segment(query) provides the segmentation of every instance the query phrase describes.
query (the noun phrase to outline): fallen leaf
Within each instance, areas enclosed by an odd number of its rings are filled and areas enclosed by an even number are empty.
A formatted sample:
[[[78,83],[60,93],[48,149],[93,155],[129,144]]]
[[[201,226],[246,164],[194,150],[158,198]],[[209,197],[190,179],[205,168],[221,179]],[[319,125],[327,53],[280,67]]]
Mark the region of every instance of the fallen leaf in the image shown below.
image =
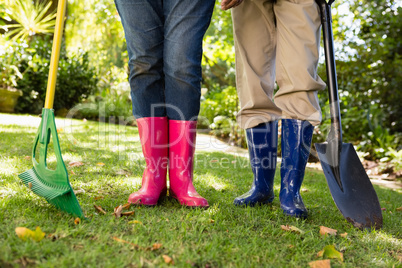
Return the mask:
[[[22,264],[21,265],[21,267],[28,267],[33,265],[31,264],[36,264],[37,262],[35,260],[27,258],[28,257],[23,257],[19,259],[14,262]]]
[[[81,189],[78,189],[73,191],[75,195],[81,194],[85,193],[85,190]]]
[[[130,221],[127,223],[132,224],[142,224],[142,222],[137,220],[132,220],[134,221]]]
[[[77,217],[74,221],[75,226],[76,225],[80,224],[81,221],[80,218]]]
[[[127,212],[122,212],[121,215],[124,216],[129,216],[134,215],[135,211],[129,211]]]
[[[402,211],[402,207],[398,207],[400,208],[396,208],[396,211]]]
[[[324,260],[320,260],[309,262],[309,266],[312,268],[329,268],[331,267],[329,258]]]
[[[72,175],[76,175],[76,173],[72,170],[70,171]]]
[[[120,218],[122,213],[123,207],[124,206],[120,205],[119,206],[114,208],[114,213],[112,214],[116,217],[114,218]]]
[[[173,259],[170,257],[166,255],[162,255],[163,258],[165,263],[168,264],[173,264]]]
[[[29,189],[32,189],[32,185],[33,186],[31,182],[28,182],[28,185]]]
[[[348,233],[345,232],[345,233],[340,234],[340,236],[344,238],[347,237]]]
[[[125,240],[121,239],[117,237],[111,237],[116,241],[122,243],[128,244],[132,246],[135,249],[140,249],[142,248],[138,245]]]
[[[102,199],[105,197],[103,196],[98,196],[93,199],[97,200]]]
[[[162,246],[162,244],[158,243],[154,243],[152,247],[152,250],[157,250],[161,248]]]
[[[216,159],[214,159],[209,162],[212,163],[220,162]]]
[[[131,207],[131,203],[127,203],[122,206],[124,210],[125,209],[129,209]]]
[[[25,156],[24,159],[29,160],[31,159],[31,156]]]
[[[319,251],[317,254],[318,257],[321,257],[333,259],[340,259],[343,263],[343,255],[341,252],[337,251],[333,245],[326,245],[323,250]]]
[[[101,166],[104,166],[106,164],[104,163],[100,162],[95,165]]]
[[[30,229],[23,227],[17,227],[15,230],[15,231],[17,235],[21,240],[26,241],[30,236],[31,238],[32,231]]]
[[[106,211],[103,210],[101,206],[95,205],[94,204],[94,208],[99,212],[103,214],[106,214]]]
[[[36,227],[36,229],[33,233],[32,239],[36,241],[37,242],[41,241],[45,236],[45,233],[39,228],[41,227]]]
[[[387,209],[385,208],[381,208],[382,211],[385,211]]]
[[[30,238],[37,242],[41,241],[45,236],[45,233],[39,228],[41,227],[36,227],[36,230],[34,231],[24,227],[17,227],[15,230],[15,231],[17,235],[21,240],[25,241]]]
[[[59,235],[52,233],[50,234],[48,234],[47,238],[52,239],[50,240],[55,241],[59,239]]]
[[[402,254],[399,254],[395,257],[397,258],[399,262],[402,262]]]
[[[126,175],[130,174],[130,172],[125,170],[120,170],[115,173],[117,175]]]
[[[72,161],[74,162],[70,162],[69,165],[69,166],[74,167],[78,167],[84,165],[82,162],[78,161]]]
[[[320,226],[320,235],[327,235],[327,234],[331,235],[335,235],[337,234],[337,230],[329,228],[324,226]]]
[[[300,229],[294,226],[285,225],[281,225],[281,229],[286,231],[290,231],[302,234],[305,232]]]

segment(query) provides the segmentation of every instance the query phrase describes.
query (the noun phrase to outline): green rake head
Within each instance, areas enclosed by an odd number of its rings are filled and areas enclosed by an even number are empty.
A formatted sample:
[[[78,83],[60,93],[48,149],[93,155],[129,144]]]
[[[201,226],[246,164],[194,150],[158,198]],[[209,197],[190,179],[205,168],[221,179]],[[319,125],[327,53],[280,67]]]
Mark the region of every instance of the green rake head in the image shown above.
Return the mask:
[[[77,199],[69,182],[67,170],[64,164],[61,153],[56,127],[53,110],[44,108],[42,111],[42,120],[35,139],[32,154],[33,168],[19,175],[19,177],[25,185],[33,191],[37,195],[45,198],[47,202],[59,209],[81,218],[85,218]],[[55,170],[49,169],[46,162],[49,142],[51,137],[53,142],[53,147],[57,162]],[[39,147],[39,163],[36,159],[36,151],[38,145]]]

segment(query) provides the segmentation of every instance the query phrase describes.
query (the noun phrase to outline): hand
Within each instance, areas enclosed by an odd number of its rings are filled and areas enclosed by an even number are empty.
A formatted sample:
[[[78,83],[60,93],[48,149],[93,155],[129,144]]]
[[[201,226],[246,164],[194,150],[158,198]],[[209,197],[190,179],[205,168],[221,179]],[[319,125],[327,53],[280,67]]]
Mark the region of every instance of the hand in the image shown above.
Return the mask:
[[[242,0],[222,0],[221,3],[221,9],[223,10],[227,10],[231,8],[233,8],[239,5],[244,1]]]

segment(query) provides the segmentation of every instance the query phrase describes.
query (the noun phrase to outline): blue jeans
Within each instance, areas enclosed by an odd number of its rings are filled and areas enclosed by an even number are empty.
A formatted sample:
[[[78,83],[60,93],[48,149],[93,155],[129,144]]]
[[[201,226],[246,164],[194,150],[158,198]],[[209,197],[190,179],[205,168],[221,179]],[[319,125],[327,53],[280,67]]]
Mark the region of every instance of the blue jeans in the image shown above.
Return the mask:
[[[215,0],[114,0],[123,24],[129,57],[131,95],[133,104],[133,114],[136,118],[151,117],[167,117],[173,120],[196,120],[200,109],[201,84],[202,72],[201,66],[202,52],[202,39],[210,23]]]

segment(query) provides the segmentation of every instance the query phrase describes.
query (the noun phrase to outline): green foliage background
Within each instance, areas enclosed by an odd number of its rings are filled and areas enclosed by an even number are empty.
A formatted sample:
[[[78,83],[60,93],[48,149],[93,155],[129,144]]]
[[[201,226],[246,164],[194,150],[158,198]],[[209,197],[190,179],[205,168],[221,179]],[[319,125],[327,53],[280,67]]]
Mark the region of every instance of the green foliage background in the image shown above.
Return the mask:
[[[344,134],[344,140],[355,144],[359,150],[366,153],[366,158],[387,160],[395,159],[402,147],[402,108],[401,78],[402,68],[401,60],[402,42],[401,28],[402,22],[400,1],[386,0],[373,1],[361,0],[354,0],[347,2],[336,1],[333,7],[333,24],[336,52],[338,79]],[[128,58],[122,25],[113,1],[99,0],[80,1],[69,0],[65,29],[65,63],[61,62],[60,79],[60,86],[65,83],[71,85],[79,100],[92,109],[81,109],[77,116],[95,119],[99,117],[99,107],[113,105],[113,109],[106,110],[105,117],[118,116],[130,117],[131,104],[129,87],[119,85],[127,82],[128,69],[127,64]],[[236,126],[235,117],[239,109],[235,86],[235,65],[231,13],[220,9],[218,0],[211,23],[204,40],[203,65],[203,93],[200,117],[200,127],[210,128],[213,133],[225,139],[231,139],[240,145],[244,144],[244,135]],[[323,123],[318,127],[314,142],[320,142],[326,139],[330,122],[327,93],[324,89],[319,96],[323,112]],[[41,74],[33,73],[33,67],[18,84],[28,92],[43,87],[46,71]],[[33,100],[31,95],[25,94],[20,100],[18,111],[27,112],[26,107],[40,107],[43,94]],[[54,102],[69,109],[63,101],[70,98],[71,92],[67,94],[60,93],[61,100]],[[0,5],[0,13],[3,17],[7,16],[6,0],[1,0]],[[322,59],[319,68],[319,75],[326,81],[325,63]],[[45,39],[40,38],[43,42],[42,46],[50,51]],[[73,74],[76,78],[75,82],[69,81],[68,77]],[[80,88],[80,80],[89,81]],[[46,63],[44,58],[35,66]],[[85,73],[82,78],[78,73]]]

